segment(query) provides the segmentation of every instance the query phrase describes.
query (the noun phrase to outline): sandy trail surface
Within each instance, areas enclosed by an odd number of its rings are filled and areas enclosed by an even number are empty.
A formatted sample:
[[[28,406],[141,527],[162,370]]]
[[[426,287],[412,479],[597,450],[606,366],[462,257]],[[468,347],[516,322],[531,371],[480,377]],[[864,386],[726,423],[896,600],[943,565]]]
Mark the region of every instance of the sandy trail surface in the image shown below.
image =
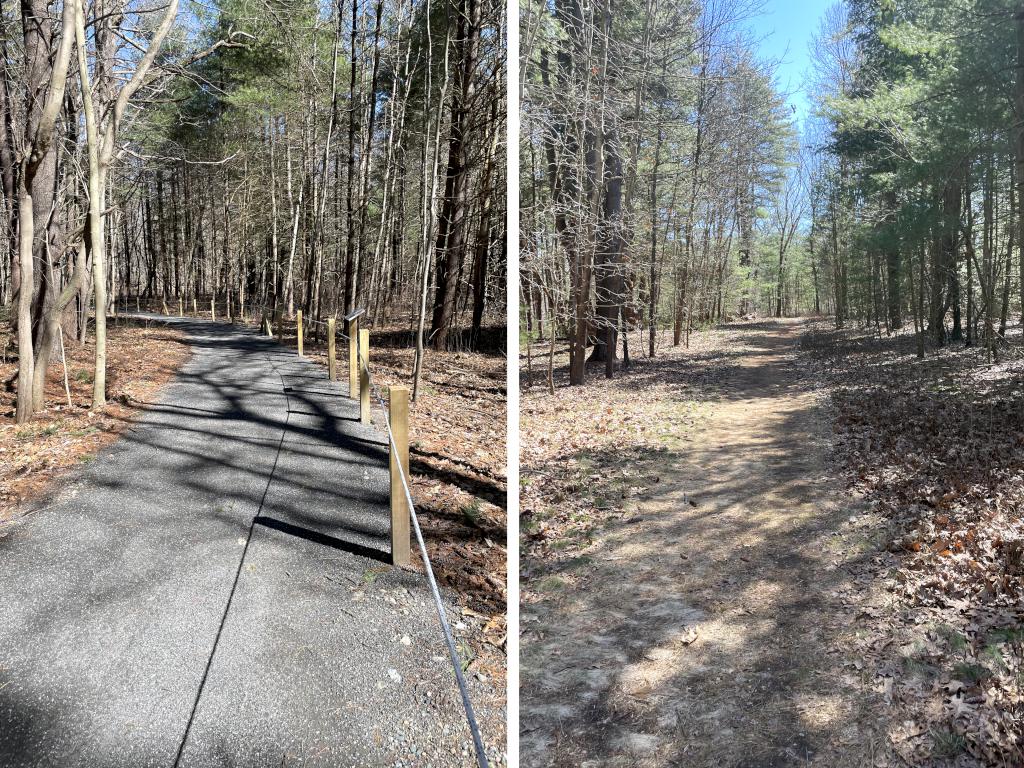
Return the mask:
[[[523,766],[870,766],[876,748],[868,731],[857,726],[864,713],[857,669],[845,665],[844,638],[853,620],[836,595],[851,588],[833,537],[853,505],[827,466],[830,431],[812,375],[799,362],[800,321],[777,321],[736,326],[707,360],[715,369],[702,396],[708,404],[690,439],[666,452],[659,483],[643,492],[636,516],[604,529],[585,553],[594,561],[591,576],[577,587],[528,606],[522,620],[537,632],[522,646],[521,749]]]

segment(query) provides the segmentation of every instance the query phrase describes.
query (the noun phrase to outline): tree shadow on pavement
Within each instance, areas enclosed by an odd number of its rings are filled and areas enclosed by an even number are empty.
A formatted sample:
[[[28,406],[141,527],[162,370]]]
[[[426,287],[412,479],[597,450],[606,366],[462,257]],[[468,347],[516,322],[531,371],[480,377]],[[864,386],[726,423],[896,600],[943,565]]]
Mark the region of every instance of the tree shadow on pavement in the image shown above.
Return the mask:
[[[198,321],[180,321],[196,352],[161,398],[83,469],[78,478],[52,493],[39,513],[13,527],[0,546],[0,765],[171,765],[192,707],[197,722],[181,765],[215,765],[222,747],[235,764],[280,764],[284,755],[305,755],[309,765],[395,760],[375,737],[375,728],[459,754],[468,737],[433,607],[420,573],[381,566],[390,549],[388,445],[379,431],[350,417],[358,406],[324,381],[322,371],[256,334]],[[225,641],[211,645],[221,623]],[[487,687],[473,678],[476,699]],[[353,704],[370,719],[347,711]]]

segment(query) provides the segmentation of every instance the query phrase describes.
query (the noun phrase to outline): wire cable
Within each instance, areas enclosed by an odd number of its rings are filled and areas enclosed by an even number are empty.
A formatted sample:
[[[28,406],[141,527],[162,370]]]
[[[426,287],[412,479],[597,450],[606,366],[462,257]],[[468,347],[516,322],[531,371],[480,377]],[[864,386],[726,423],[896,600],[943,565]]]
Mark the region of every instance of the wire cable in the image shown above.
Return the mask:
[[[408,479],[401,462],[397,462],[404,492],[409,507],[411,520],[439,619],[441,624],[458,685],[480,768],[488,768],[488,763],[482,739],[468,691],[460,660],[440,593],[435,578],[412,498]],[[398,450],[384,401],[374,383],[367,360],[366,371],[371,391],[381,408],[386,426],[391,449],[397,457]]]
[[[440,592],[435,577],[412,497],[409,480],[401,462],[397,462],[404,493],[410,512],[410,517],[437,613],[440,622],[460,693],[469,728],[472,736],[479,768],[489,768],[483,741],[469,694],[460,659]],[[374,381],[367,360],[366,365],[367,377],[371,393],[380,406],[386,428],[390,449],[397,457],[398,451],[384,399]],[[175,765],[179,762],[198,702],[198,696],[178,753]],[[245,555],[244,550],[235,581],[237,581]],[[254,517],[246,544],[246,551],[255,521]],[[220,625],[222,630],[227,613],[226,609]],[[309,320],[310,323],[328,325],[322,321]],[[213,654],[211,653],[206,672],[208,673]],[[346,339],[351,338],[342,332],[342,337]],[[357,338],[357,355],[360,349]],[[280,444],[278,450],[278,459],[280,454]],[[277,457],[273,467],[276,469]],[[270,481],[274,472],[272,468]],[[205,683],[206,673],[202,682]],[[266,309],[265,305],[260,309]]]

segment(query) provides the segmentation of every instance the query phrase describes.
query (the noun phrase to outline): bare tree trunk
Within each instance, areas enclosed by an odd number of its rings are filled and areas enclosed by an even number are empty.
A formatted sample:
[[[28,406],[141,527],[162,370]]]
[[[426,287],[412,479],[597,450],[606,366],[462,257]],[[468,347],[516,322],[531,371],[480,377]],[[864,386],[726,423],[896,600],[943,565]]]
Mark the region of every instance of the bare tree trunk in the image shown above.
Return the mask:
[[[112,164],[120,124],[129,102],[144,81],[176,17],[179,0],[170,0],[145,52],[139,60],[129,80],[115,93],[108,87],[104,100],[106,109],[97,111],[106,114],[106,123],[102,127],[94,114],[93,123],[96,134],[97,178],[95,192],[98,200],[92,201],[93,191],[90,187],[90,207],[95,206],[97,219],[90,234],[93,244],[93,259],[96,329],[96,371],[93,384],[93,407],[98,408],[105,404],[107,282],[106,259],[103,235],[103,222],[108,172]],[[113,77],[112,33],[108,30],[104,36],[98,56],[109,76]],[[84,70],[81,74],[83,95],[88,88]],[[80,48],[84,49],[84,34],[81,34]],[[93,170],[90,166],[90,185]],[[82,99],[89,103],[91,97]],[[87,133],[89,119],[87,111]],[[85,60],[82,52],[80,61]]]
[[[105,342],[106,281],[103,261],[104,251],[102,222],[103,208],[101,178],[99,133],[93,98],[93,88],[90,82],[83,21],[79,18],[76,28],[78,47],[79,74],[87,136],[88,165],[87,174],[88,206],[87,229],[87,246],[92,258],[96,324],[96,342],[93,399],[92,408],[97,409],[105,403],[105,383],[106,365]]]
[[[496,95],[491,101],[490,119],[492,124],[492,136],[485,159],[480,186],[483,196],[481,204],[480,222],[477,237],[472,280],[473,292],[473,307],[471,331],[471,348],[478,349],[486,294],[486,283],[488,264],[488,256],[491,244],[491,217],[494,193],[493,186],[494,157],[496,152],[499,134],[497,123],[497,109],[498,99]]]
[[[294,316],[294,265],[300,217],[305,186],[304,180],[300,178],[297,202],[292,200],[292,179],[290,145],[287,149],[288,187],[289,200],[292,205],[292,233],[285,282],[285,302],[289,319]]]
[[[353,301],[357,303],[361,300],[363,289],[363,243],[365,235],[368,201],[368,189],[371,165],[373,136],[376,122],[377,89],[380,49],[379,42],[383,8],[383,0],[378,0],[375,12],[375,22],[372,45],[373,55],[371,66],[369,96],[367,102],[365,140],[360,150],[358,200],[358,225],[356,230],[354,267],[355,281]]]
[[[454,322],[458,285],[457,278],[462,268],[468,236],[468,197],[469,177],[468,148],[470,107],[475,98],[474,74],[477,67],[479,46],[481,11],[479,0],[461,0],[457,21],[456,51],[459,64],[457,85],[453,102],[444,201],[440,218],[436,249],[435,292],[431,330],[431,343],[435,349],[444,349],[448,341],[448,334]]]
[[[357,40],[358,26],[358,0],[351,0],[352,4],[350,39],[350,81],[348,105],[349,113],[347,167],[346,210],[347,231],[343,304],[347,313],[354,309],[356,290],[356,232],[357,226],[355,196],[358,183],[356,176],[356,138],[359,132],[357,96],[356,86],[357,80],[358,44]]]
[[[436,215],[436,201],[440,145],[441,115],[437,114],[433,144],[433,156],[430,174],[431,183],[429,194],[423,201],[421,242],[420,247],[422,258],[416,338],[416,349],[414,357],[412,401],[416,400],[421,376],[424,354],[424,336],[432,259],[431,246]],[[443,105],[447,91],[451,35],[450,26],[446,34],[444,64],[440,100]],[[427,93],[428,97],[432,91],[432,79],[430,75],[432,68],[432,39],[430,21],[430,0],[427,1],[428,67]],[[427,174],[427,148],[425,143],[423,153],[423,173]]]
[[[275,157],[276,118],[271,118],[268,124],[269,140],[271,203],[271,252],[270,266],[272,270],[271,285],[273,286],[274,304],[276,309],[278,301],[279,268],[278,217],[277,192],[277,183]],[[266,291],[262,298],[266,299]]]
[[[19,227],[19,247],[18,256],[19,284],[16,319],[17,323],[18,353],[19,362],[17,388],[16,422],[20,424],[28,420],[34,411],[32,385],[34,374],[34,361],[31,319],[31,311],[33,296],[33,277],[34,261],[32,250],[34,231],[33,200],[26,183],[25,175],[26,163],[22,163],[18,201]]]
[[[648,357],[652,359],[655,355],[657,301],[657,248],[659,232],[658,227],[659,208],[658,203],[658,191],[659,171],[664,134],[662,122],[664,108],[659,104],[659,119],[657,128],[654,159],[651,174],[651,238],[648,295],[649,332],[648,343]],[[666,70],[663,65],[663,75]]]
[[[19,359],[16,423],[24,423],[34,413],[33,383],[35,364],[32,331],[32,308],[36,278],[34,273],[37,200],[33,199],[38,180],[44,187],[48,173],[39,171],[50,162],[54,162],[52,155],[57,116],[62,106],[74,38],[73,33],[78,13],[78,3],[73,0],[64,5],[62,17],[62,33],[58,48],[47,77],[45,70],[50,57],[48,33],[39,34],[47,17],[46,4],[40,2],[23,4],[26,62],[30,73],[27,87],[32,91],[32,102],[36,103],[45,83],[47,87],[45,99],[39,112],[32,112],[26,130],[24,150],[19,168],[18,207],[19,236],[18,267],[20,272],[17,308],[18,355]]]
[[[1017,217],[1017,234],[1018,250],[1022,255],[1020,259],[1022,319],[1024,325],[1024,2],[1019,2],[1015,16],[1017,52],[1014,100],[1014,108],[1016,120],[1016,130],[1014,131]]]

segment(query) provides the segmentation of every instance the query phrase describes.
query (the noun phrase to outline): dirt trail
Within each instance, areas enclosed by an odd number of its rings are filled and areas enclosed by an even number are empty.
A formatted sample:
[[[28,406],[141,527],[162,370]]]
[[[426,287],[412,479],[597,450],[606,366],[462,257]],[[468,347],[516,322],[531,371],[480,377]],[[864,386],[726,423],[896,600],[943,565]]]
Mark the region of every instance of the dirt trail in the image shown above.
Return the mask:
[[[542,639],[523,644],[521,741],[524,766],[870,766],[874,749],[870,734],[859,728],[861,692],[856,668],[846,667],[842,637],[852,622],[835,595],[846,579],[834,534],[849,512],[838,483],[826,475],[828,428],[811,381],[802,374],[796,351],[803,325],[787,321],[743,326],[715,354],[709,407],[691,442],[670,451],[658,485],[639,502],[639,516],[604,532],[587,551],[595,566],[584,587],[533,606],[524,620],[542,628]]]

